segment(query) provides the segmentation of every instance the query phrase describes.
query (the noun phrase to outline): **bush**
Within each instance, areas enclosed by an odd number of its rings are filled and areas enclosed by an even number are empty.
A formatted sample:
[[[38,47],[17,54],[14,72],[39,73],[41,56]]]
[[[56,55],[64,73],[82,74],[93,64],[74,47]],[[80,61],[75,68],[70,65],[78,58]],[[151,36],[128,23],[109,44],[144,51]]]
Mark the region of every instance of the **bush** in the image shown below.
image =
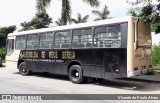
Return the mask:
[[[6,56],[5,50],[1,49],[0,50],[0,56],[4,61],[5,58],[5,54]]]
[[[159,46],[155,45],[157,46],[153,46],[152,51],[152,62],[153,66],[158,67],[160,66],[160,44]]]

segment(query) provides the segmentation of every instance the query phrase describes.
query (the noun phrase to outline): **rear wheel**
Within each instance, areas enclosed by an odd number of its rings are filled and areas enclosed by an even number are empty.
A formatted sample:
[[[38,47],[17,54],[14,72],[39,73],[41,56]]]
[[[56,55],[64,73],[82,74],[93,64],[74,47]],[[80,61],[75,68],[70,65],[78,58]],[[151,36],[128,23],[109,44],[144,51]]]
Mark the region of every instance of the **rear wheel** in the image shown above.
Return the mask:
[[[26,67],[26,63],[25,62],[21,62],[23,63],[20,63],[19,68],[19,72],[20,74],[25,76],[30,74],[30,69],[29,71]]]
[[[84,76],[83,75],[81,66],[77,65],[73,65],[69,70],[69,79],[74,83],[79,84],[83,82],[84,80]]]

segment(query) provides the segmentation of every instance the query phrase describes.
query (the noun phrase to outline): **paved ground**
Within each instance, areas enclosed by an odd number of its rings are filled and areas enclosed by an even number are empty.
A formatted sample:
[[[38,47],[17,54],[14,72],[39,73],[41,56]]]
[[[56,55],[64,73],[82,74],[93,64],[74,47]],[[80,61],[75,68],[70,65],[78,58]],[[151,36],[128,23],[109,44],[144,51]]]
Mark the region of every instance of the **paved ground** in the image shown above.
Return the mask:
[[[28,76],[21,76],[16,69],[11,69],[3,67],[1,67],[0,70],[0,94],[160,94],[160,76],[154,76],[156,77],[150,76],[142,76],[137,79],[124,79],[112,80],[108,80],[98,83],[99,82],[80,84],[73,84],[73,83],[69,81],[68,77],[62,76],[53,75],[49,74],[49,75],[38,73],[33,73],[32,75]],[[99,101],[76,101],[77,102],[79,103],[84,102],[91,103],[89,102],[96,103],[119,103],[123,102],[124,103],[128,103],[128,101],[106,101],[103,100]],[[135,103],[139,102],[144,103],[142,102],[149,103],[154,102],[158,103],[160,101],[129,101]],[[56,101],[56,102],[61,103],[75,103],[75,101],[60,101]],[[2,103],[11,103],[15,101],[13,101],[2,101]],[[16,103],[22,103],[22,101],[16,101]],[[46,101],[45,102],[49,103],[52,101]],[[39,103],[39,100],[38,102],[34,101],[34,102]],[[44,102],[45,101],[41,102],[44,103]]]

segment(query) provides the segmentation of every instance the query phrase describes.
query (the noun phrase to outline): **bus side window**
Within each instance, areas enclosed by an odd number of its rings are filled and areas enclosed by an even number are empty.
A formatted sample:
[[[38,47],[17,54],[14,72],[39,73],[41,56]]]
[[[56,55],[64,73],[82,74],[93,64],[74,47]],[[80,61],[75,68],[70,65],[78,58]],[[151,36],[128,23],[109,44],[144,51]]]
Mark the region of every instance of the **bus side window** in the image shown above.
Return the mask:
[[[38,48],[43,49],[52,49],[53,45],[53,34],[51,33],[43,33],[41,34],[40,35],[40,47]]]
[[[106,35],[106,27],[99,27],[95,28],[94,42],[94,47],[104,47],[104,42]]]
[[[64,31],[62,32],[56,32],[55,35],[55,43],[54,48],[69,48],[71,45],[71,35],[70,31]]]
[[[73,33],[73,45],[72,43],[73,48],[90,48],[92,45],[92,31],[89,27],[89,29],[84,29],[74,30]]]
[[[26,49],[31,50],[39,49],[38,48],[38,34],[31,34],[33,35],[28,35],[27,38],[27,44]]]
[[[82,30],[82,41],[84,42],[85,48],[88,48],[92,46],[92,29],[86,29]]]
[[[121,31],[120,25],[110,25],[112,26],[107,26],[97,27],[95,28],[94,43],[94,47],[105,48],[105,47],[109,48],[120,47],[121,41],[121,33],[120,29]]]
[[[15,49],[18,50],[24,50],[25,49],[26,41],[26,36],[25,35],[23,36],[17,36],[16,38]]]
[[[81,48],[85,46],[83,45],[81,40],[82,36],[82,30],[74,30],[73,33],[73,40],[72,44],[73,48]]]
[[[107,46],[109,45],[109,46],[114,48],[115,47],[120,47],[121,45],[121,26],[119,25],[111,25],[113,26],[108,26],[107,28],[107,32],[111,34],[109,37],[109,39],[106,43],[106,47]]]

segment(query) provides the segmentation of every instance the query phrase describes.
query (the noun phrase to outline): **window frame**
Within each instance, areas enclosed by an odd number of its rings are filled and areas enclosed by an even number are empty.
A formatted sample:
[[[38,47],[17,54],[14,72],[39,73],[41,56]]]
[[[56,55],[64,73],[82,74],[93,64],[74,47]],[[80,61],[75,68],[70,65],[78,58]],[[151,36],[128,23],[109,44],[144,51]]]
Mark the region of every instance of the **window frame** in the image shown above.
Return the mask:
[[[38,48],[40,50],[49,49],[53,49],[54,47],[54,32],[41,32],[43,33],[38,33],[39,37]],[[46,33],[52,34],[52,44],[51,48],[40,48],[40,42],[41,44],[40,38],[41,40],[41,34],[48,34]],[[45,42],[46,42],[46,41],[45,40]],[[51,41],[50,40],[50,42],[51,42]]]
[[[93,35],[94,35],[94,29],[95,27],[84,27],[84,28],[77,28],[72,30],[72,49],[89,49],[89,48],[93,48]],[[89,30],[90,29],[91,30],[91,38],[90,39],[92,40],[90,42],[91,42],[91,46],[87,47],[85,45],[84,47],[79,47],[79,48],[73,47],[73,41],[74,41],[74,32],[75,30],[87,30],[87,29]],[[81,37],[81,43],[84,39],[82,39],[82,37]],[[84,35],[82,34],[82,35]],[[86,39],[86,38],[85,39]],[[89,38],[88,38],[89,39]]]
[[[68,29],[70,30],[65,30],[55,31],[54,34],[53,49],[70,49],[72,45],[72,30]],[[59,32],[69,32],[70,37],[71,38],[67,40],[70,40],[70,46],[67,48],[61,48],[61,45],[60,48],[56,48],[55,46],[56,42],[56,35],[58,34],[55,34]],[[62,45],[62,42],[59,44]]]
[[[31,34],[27,34],[26,41],[26,49],[24,50],[37,50],[39,49],[39,33],[35,33]],[[38,44],[37,47],[38,48],[32,49],[29,48],[29,49],[27,47],[28,42],[27,39],[28,41],[28,36],[32,36],[30,35],[37,35],[38,36],[37,43]],[[30,41],[30,42],[34,43],[31,41]]]
[[[123,34],[121,24],[123,23],[116,23],[114,24],[103,25],[95,26],[94,29],[93,42],[93,48],[120,48],[122,46],[122,42],[123,38],[122,38],[123,36],[122,32]],[[116,26],[119,25],[120,27],[120,29],[121,35],[116,37],[121,37],[120,41],[120,45],[115,47],[107,47],[103,45],[102,47],[97,46],[99,45],[95,46],[95,44],[96,40],[95,42],[96,31],[96,27],[97,28],[105,27],[107,30],[108,27],[112,27]],[[117,36],[112,36],[115,37]],[[106,36],[105,38],[107,38]],[[102,38],[103,38],[103,37],[102,36]],[[104,42],[103,43],[104,45]]]
[[[15,50],[25,50],[26,48],[27,41],[26,43],[27,39],[27,35],[19,35],[17,36],[16,35],[15,42]],[[17,45],[16,40],[17,42],[17,37],[21,37],[22,36],[26,37],[25,38],[25,45],[24,49],[17,49]]]

